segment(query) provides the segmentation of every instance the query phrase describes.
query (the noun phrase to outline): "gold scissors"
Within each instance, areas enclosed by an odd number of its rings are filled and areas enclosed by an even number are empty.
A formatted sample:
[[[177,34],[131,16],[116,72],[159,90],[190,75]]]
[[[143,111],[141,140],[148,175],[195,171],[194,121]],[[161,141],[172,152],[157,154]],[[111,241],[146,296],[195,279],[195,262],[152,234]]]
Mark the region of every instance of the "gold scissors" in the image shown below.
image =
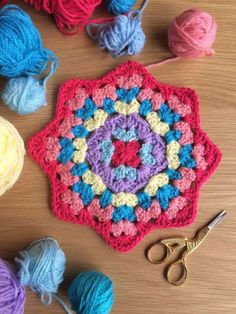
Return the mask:
[[[186,262],[187,257],[199,246],[206,237],[211,230],[225,217],[226,211],[223,210],[206,226],[202,228],[198,231],[197,235],[194,239],[182,238],[174,238],[166,239],[156,242],[149,247],[147,251],[146,256],[149,262],[156,264],[160,264],[166,261],[176,250],[186,248],[183,252],[181,257],[171,264],[166,268],[166,278],[169,283],[173,285],[178,286],[182,284],[186,281],[188,272]],[[153,256],[152,251],[157,245],[161,245],[165,248],[165,253],[164,257],[159,260],[154,259]],[[174,267],[178,266],[178,264],[181,268],[181,273],[178,279],[172,281],[170,274]]]

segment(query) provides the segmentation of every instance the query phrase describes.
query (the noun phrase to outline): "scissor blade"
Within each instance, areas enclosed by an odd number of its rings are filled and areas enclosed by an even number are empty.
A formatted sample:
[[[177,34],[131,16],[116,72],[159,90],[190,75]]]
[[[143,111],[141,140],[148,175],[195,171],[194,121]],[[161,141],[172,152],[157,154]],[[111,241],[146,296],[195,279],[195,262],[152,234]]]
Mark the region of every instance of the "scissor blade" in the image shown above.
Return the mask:
[[[208,227],[209,231],[210,230],[214,227],[220,222],[221,222],[226,215],[227,214],[225,210],[222,211],[209,223],[207,227]]]

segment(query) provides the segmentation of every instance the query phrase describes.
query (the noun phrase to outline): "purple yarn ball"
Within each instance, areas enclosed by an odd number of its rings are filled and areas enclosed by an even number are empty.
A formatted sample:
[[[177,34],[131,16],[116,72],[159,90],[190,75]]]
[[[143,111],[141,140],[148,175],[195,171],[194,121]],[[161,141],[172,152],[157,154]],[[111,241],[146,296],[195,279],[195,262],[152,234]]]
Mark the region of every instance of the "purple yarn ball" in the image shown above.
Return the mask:
[[[12,267],[6,262],[0,259],[0,313],[9,314],[24,314],[25,295],[25,291],[24,287],[21,286]]]

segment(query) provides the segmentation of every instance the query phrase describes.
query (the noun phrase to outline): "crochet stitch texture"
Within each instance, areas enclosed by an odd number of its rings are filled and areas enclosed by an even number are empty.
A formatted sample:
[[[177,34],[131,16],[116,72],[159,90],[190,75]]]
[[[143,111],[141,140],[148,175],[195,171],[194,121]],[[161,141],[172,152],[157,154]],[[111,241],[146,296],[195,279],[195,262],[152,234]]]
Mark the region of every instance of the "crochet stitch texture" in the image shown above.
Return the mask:
[[[50,179],[52,190],[52,209],[55,215],[64,220],[87,225],[94,229],[115,249],[122,252],[131,250],[148,232],[155,228],[182,227],[193,222],[196,214],[198,193],[202,184],[216,168],[221,158],[221,153],[200,128],[198,102],[198,98],[193,90],[186,88],[179,88],[157,82],[140,63],[128,61],[99,80],[69,80],[62,85],[59,92],[56,116],[45,128],[34,135],[28,143],[28,151],[43,169]]]

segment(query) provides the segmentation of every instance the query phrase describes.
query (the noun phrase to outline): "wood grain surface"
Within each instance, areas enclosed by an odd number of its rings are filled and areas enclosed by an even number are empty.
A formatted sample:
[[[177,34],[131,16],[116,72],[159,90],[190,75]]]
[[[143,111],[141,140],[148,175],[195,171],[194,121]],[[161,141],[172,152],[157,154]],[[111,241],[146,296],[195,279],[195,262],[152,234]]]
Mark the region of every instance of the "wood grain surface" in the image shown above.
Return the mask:
[[[50,189],[48,180],[37,164],[27,155],[22,175],[14,187],[0,198],[0,257],[12,261],[17,252],[32,241],[41,237],[52,236],[58,240],[67,257],[67,266],[64,283],[61,288],[61,294],[65,296],[67,288],[71,280],[79,271],[94,269],[104,272],[113,279],[115,286],[115,303],[111,314],[154,314],[158,313],[173,314],[209,314],[213,313],[224,314],[236,313],[236,138],[236,77],[236,43],[235,39],[236,19],[236,0],[197,0],[197,6],[213,15],[216,19],[218,26],[217,39],[214,46],[216,53],[215,57],[190,60],[182,60],[150,71],[159,81],[180,86],[187,86],[196,90],[200,97],[201,127],[219,147],[223,154],[222,162],[215,173],[201,189],[197,216],[193,225],[181,229],[155,230],[150,234],[130,253],[122,254],[114,251],[93,231],[87,227],[63,222],[52,215],[50,208]],[[99,49],[95,43],[88,38],[84,32],[76,36],[64,36],[56,28],[53,18],[26,5],[21,1],[10,1],[19,5],[29,13],[41,33],[45,46],[55,51],[60,63],[58,71],[49,82],[47,91],[48,105],[33,115],[21,117],[11,112],[1,104],[0,114],[15,125],[25,141],[48,122],[54,115],[58,88],[65,80],[77,77],[91,79],[98,78],[127,59],[134,59],[144,64],[152,63],[170,55],[167,45],[167,28],[171,19],[187,9],[196,7],[196,1],[184,0],[175,1],[165,0],[151,0],[143,15],[143,25],[147,38],[145,49],[139,56],[133,58],[123,57],[115,60],[107,53]],[[204,243],[188,260],[189,276],[187,283],[180,287],[169,286],[163,275],[164,266],[152,265],[147,262],[144,255],[145,248],[154,241],[162,238],[180,235],[192,237],[197,230],[222,209],[226,209],[229,215],[210,235]],[[41,305],[39,298],[28,290],[25,314],[49,313],[58,314],[63,313],[62,308],[54,302],[49,308]],[[96,16],[104,16],[105,7],[96,11]],[[5,81],[1,79],[1,90]]]

